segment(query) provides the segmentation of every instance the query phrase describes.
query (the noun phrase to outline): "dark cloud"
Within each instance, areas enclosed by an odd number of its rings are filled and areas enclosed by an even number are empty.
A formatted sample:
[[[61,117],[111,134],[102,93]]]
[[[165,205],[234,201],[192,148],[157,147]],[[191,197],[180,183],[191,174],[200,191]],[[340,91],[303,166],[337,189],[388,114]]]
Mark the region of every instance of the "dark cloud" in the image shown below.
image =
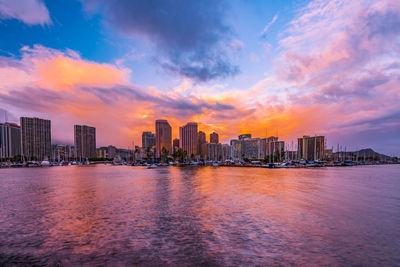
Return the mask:
[[[355,150],[361,148],[372,147],[375,151],[389,155],[399,155],[398,147],[400,146],[400,139],[398,138],[400,130],[400,113],[392,113],[394,114],[385,115],[378,118],[361,120],[357,122],[348,123],[342,126],[345,127],[351,127],[353,131],[343,131],[341,127],[335,132],[331,132],[330,144],[336,144],[347,145],[348,150]],[[379,142],[375,142],[372,140],[379,140]]]
[[[325,86],[314,95],[316,98],[317,102],[322,102],[337,101],[340,99],[344,100],[347,99],[351,101],[352,98],[365,99],[370,99],[373,97],[373,93],[376,91],[376,87],[383,85],[390,81],[390,77],[379,72],[369,72],[363,77],[357,80],[350,82],[346,84],[341,84],[338,82],[333,82],[330,84]]]
[[[152,42],[157,49],[158,53],[154,61],[168,71],[199,81],[205,81],[237,74],[239,71],[238,67],[231,64],[229,56],[230,43],[232,42],[232,32],[230,27],[223,21],[228,7],[228,1],[222,0],[204,0],[198,1],[176,0],[122,0],[116,1],[90,0],[83,2],[85,7],[93,11],[101,10],[108,24],[122,32],[126,37],[143,37]]]
[[[370,128],[377,129],[382,129],[382,132],[383,131],[388,128],[388,125],[395,125],[400,126],[400,112],[396,112],[369,119],[363,119],[356,122],[346,123],[342,125],[345,126],[366,126],[363,128],[372,129]]]
[[[0,103],[3,102],[11,106],[19,108],[23,110],[28,110],[26,109],[45,112],[51,112],[48,106],[55,105],[58,103],[62,103],[63,99],[58,93],[47,90],[42,88],[34,87],[27,87],[22,90],[16,90],[12,91],[8,94],[0,94]]]
[[[196,98],[177,96],[179,97],[173,97],[166,95],[152,95],[138,88],[131,86],[132,87],[124,86],[116,86],[107,89],[94,87],[86,87],[81,89],[95,95],[104,103],[108,105],[117,105],[119,100],[124,99],[141,102],[146,102],[154,105],[153,108],[158,110],[162,109],[163,113],[180,117],[192,116],[196,114],[202,114],[205,108],[206,109],[218,112],[233,111],[237,109],[234,106],[217,102],[215,103],[209,103],[203,100]]]
[[[377,12],[371,13],[367,15],[366,24],[368,28],[369,32],[369,39],[376,35],[395,35],[400,32],[400,17],[399,13],[391,10],[387,12]]]

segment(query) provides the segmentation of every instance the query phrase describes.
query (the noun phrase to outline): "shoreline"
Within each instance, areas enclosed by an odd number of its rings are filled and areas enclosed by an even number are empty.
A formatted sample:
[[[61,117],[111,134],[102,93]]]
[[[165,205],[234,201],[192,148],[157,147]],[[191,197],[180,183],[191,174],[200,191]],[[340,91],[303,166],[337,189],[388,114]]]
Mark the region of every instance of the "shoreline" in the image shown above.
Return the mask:
[[[125,164],[114,164],[111,162],[92,162],[94,163],[86,164],[60,165],[44,166],[37,165],[35,166],[23,166],[22,164],[5,166],[5,165],[0,166],[0,169],[38,168],[66,167],[77,166],[83,167],[86,166],[104,165],[111,166],[142,167],[145,167],[149,169],[165,168],[170,167],[186,168],[209,167],[217,168],[220,167],[248,168],[253,168],[276,169],[305,169],[326,168],[347,167],[370,166],[398,165],[400,165],[400,163],[379,163],[347,164],[333,164],[301,165],[292,165],[284,166],[267,164],[263,165],[251,164],[246,164],[242,165],[238,164],[218,164],[217,166],[213,165],[195,164],[185,164],[163,165],[158,165],[152,164],[155,166],[150,168],[150,164],[147,165],[143,164],[139,165]]]

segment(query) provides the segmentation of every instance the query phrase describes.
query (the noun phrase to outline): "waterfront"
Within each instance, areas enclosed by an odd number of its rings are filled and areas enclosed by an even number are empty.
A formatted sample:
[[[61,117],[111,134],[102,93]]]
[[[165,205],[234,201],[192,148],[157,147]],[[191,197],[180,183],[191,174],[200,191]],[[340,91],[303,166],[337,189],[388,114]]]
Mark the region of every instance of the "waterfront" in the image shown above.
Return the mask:
[[[143,167],[90,165],[47,168],[0,169],[0,264],[24,263],[28,264],[101,265],[137,264],[142,265],[291,265],[400,265],[400,260],[400,165],[364,166],[341,168],[281,169],[214,167],[183,168],[173,167],[150,169]]]

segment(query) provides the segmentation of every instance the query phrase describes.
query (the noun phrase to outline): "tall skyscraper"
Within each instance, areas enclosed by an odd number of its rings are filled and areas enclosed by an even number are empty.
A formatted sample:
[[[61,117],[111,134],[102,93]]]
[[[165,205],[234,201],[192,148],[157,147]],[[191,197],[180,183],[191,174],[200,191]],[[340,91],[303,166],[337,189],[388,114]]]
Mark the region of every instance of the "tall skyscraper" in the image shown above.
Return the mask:
[[[303,136],[302,138],[298,138],[298,158],[311,161],[316,160],[320,160],[324,159],[325,145],[324,136],[316,136],[312,137],[308,136]]]
[[[197,153],[198,155],[202,155],[202,148],[203,144],[207,143],[206,142],[206,134],[204,132],[200,131],[198,132],[197,149]]]
[[[1,151],[2,145],[2,127],[3,123],[0,123],[0,149]],[[0,156],[1,156],[1,152],[0,151]]]
[[[97,157],[96,150],[96,129],[93,127],[88,126],[84,125],[74,125],[74,137],[75,151],[75,155],[76,159],[81,161],[87,159],[91,158],[95,158]]]
[[[210,134],[210,143],[217,144],[219,143],[219,137],[217,133],[215,132],[214,132]]]
[[[188,156],[195,155],[197,155],[197,149],[198,133],[197,131],[198,127],[197,123],[191,122],[190,122],[185,125],[186,126],[180,127],[180,148],[184,149],[182,151],[186,151]]]
[[[142,134],[142,147],[145,148],[153,148],[151,147],[155,146],[155,135],[153,133],[144,131]]]
[[[0,126],[0,132],[1,130],[0,137],[0,157],[3,158],[12,158],[16,156],[20,156],[21,154],[21,131],[20,126],[17,125],[12,123],[4,123],[4,124]]]
[[[162,149],[163,147],[169,152],[167,153],[172,153],[172,129],[170,125],[167,120],[156,120],[155,124],[156,132],[156,158],[160,158]]]
[[[51,156],[51,122],[52,121],[38,118],[20,117],[21,133],[21,153],[24,160],[37,160],[39,161],[47,159],[50,160]]]

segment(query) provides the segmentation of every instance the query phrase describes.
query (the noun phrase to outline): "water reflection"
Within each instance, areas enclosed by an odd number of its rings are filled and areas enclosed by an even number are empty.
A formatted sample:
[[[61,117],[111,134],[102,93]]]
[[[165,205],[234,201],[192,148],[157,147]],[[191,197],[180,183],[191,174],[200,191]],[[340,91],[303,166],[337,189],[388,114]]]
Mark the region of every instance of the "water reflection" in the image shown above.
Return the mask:
[[[400,234],[397,230],[400,220],[400,186],[398,166],[301,170],[281,170],[230,168],[159,168],[150,170],[136,167],[89,166],[85,167],[66,167],[42,169],[14,169],[0,170],[0,264],[73,265],[252,265],[310,265],[393,265],[400,264]]]

